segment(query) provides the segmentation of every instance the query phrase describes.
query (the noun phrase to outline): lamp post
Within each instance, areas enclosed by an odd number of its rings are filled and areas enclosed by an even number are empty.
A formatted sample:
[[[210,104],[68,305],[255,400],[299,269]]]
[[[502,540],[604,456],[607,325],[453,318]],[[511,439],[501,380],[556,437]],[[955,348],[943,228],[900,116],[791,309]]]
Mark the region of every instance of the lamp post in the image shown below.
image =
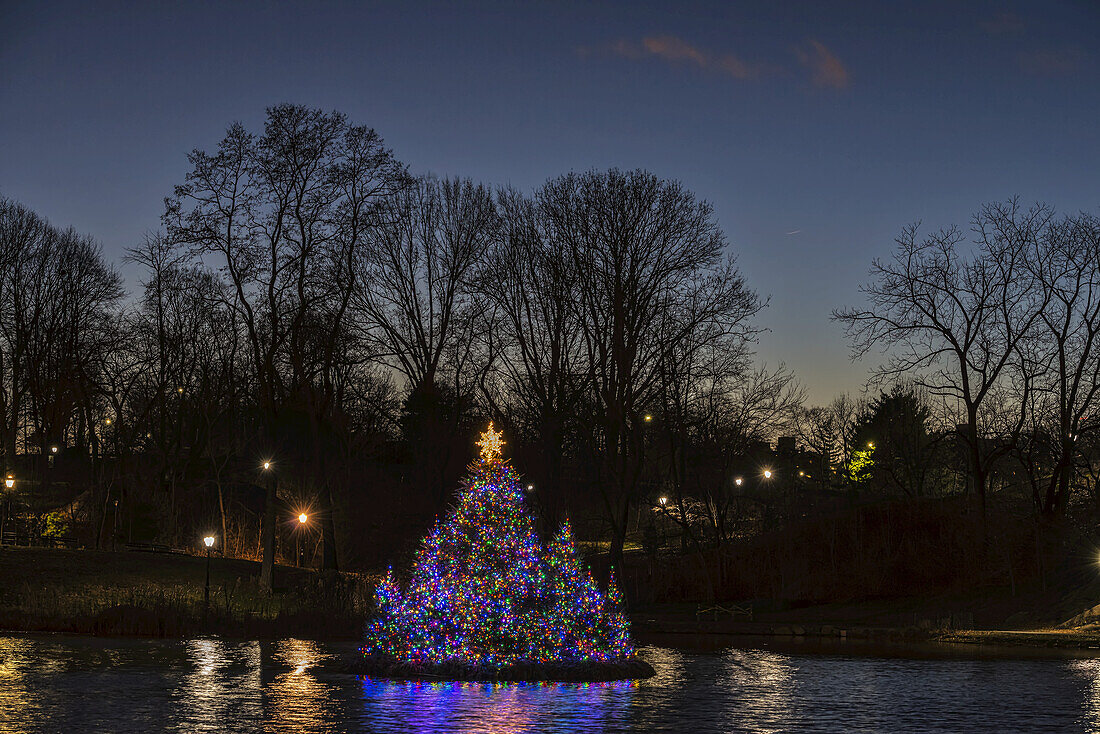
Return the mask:
[[[262,466],[265,482],[265,497],[264,512],[261,524],[262,550],[260,585],[265,591],[271,592],[274,587],[275,526],[276,522],[275,504],[277,493],[273,461],[269,459],[262,462]]]
[[[773,473],[770,469],[766,469],[763,471],[763,475],[765,479],[771,479],[773,475]]]
[[[203,540],[206,547],[206,555],[207,559],[206,568],[206,576],[204,594],[204,612],[209,606],[210,578],[211,552],[216,538],[212,535],[207,535]]]
[[[303,512],[298,515],[298,532],[295,533],[296,545],[296,567],[301,567],[301,556],[300,543],[301,535],[304,530],[309,518],[307,513]]]
[[[3,512],[0,516],[0,545],[2,547],[7,514],[10,501],[10,495],[15,486],[15,479],[13,475],[9,473],[4,480],[4,484],[6,491],[4,497]]]

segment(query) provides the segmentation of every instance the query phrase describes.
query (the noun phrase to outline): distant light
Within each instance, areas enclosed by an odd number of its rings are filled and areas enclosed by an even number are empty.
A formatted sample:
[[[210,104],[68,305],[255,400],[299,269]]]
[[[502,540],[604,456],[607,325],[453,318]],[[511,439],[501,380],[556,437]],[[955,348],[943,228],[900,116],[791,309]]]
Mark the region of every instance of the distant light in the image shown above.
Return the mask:
[[[264,461],[262,467],[265,471],[269,470],[271,466],[271,462],[269,461]]]
[[[13,475],[9,474],[5,479],[5,485],[8,490],[13,489],[15,484],[15,479]]]
[[[740,476],[735,479],[735,483],[737,486],[741,486],[743,482],[743,480]]]
[[[527,491],[532,492],[530,491],[534,491],[534,487],[535,488],[533,484],[528,484],[527,487]]]
[[[177,393],[181,394],[185,391],[184,390],[182,387],[177,388]]]
[[[772,476],[772,471],[769,469],[765,469],[763,473],[763,475],[766,479],[770,479]]]
[[[799,472],[799,476],[801,477],[805,476],[805,475],[804,471],[800,470]]]
[[[664,506],[667,504],[667,497],[663,496],[658,500],[661,505]]]
[[[869,441],[867,444],[867,447],[872,450],[875,449],[875,445],[874,442]]]
[[[306,513],[302,513],[298,515],[298,520],[300,524],[305,524],[308,520],[308,516]]]
[[[215,537],[211,535],[212,536],[206,536],[203,540],[207,548],[211,548],[215,542]]]
[[[110,418],[107,418],[105,422],[107,426],[111,425],[112,421]]]
[[[652,420],[652,415],[647,413],[644,417],[644,421],[647,422],[651,422]]]
[[[54,446],[51,446],[51,453],[57,454],[56,453],[58,452],[58,448],[55,444]]]

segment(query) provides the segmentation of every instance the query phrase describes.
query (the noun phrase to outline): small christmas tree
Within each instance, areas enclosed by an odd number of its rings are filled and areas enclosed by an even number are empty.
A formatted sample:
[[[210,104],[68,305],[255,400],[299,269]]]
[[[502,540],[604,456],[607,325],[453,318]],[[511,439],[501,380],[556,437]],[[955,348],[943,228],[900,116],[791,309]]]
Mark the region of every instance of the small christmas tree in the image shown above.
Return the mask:
[[[491,425],[482,438],[480,460],[471,465],[471,476],[459,493],[454,509],[430,531],[414,560],[410,581],[403,590],[391,570],[376,590],[377,615],[367,624],[363,654],[421,667],[454,663],[498,669],[515,665],[627,660],[634,655],[620,593],[612,578],[607,595],[602,594],[588,571],[581,569],[568,522],[548,545],[541,543],[516,472],[501,456],[502,436]]]

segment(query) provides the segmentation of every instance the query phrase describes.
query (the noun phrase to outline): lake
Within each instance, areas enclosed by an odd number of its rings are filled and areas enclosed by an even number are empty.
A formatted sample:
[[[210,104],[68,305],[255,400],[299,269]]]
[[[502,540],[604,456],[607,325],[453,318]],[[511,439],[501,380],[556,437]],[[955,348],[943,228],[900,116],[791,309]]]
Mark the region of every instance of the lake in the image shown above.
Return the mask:
[[[368,680],[335,672],[336,661],[355,646],[302,640],[229,641],[212,638],[173,641],[0,634],[0,732],[284,731],[289,732],[618,732],[827,732],[1100,731],[1100,659],[1042,651],[1017,651],[1006,654],[966,647],[924,646],[870,647],[853,642],[824,644],[729,638],[726,643],[668,638],[640,649],[658,673],[647,681],[587,685],[561,684],[409,683]]]

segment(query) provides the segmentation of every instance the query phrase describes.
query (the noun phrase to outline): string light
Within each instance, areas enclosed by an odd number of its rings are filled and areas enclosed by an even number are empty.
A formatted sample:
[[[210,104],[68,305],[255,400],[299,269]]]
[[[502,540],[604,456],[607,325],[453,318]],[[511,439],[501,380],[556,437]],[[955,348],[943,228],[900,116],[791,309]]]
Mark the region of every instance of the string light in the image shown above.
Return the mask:
[[[376,590],[376,615],[367,623],[362,653],[420,666],[453,662],[499,668],[517,664],[623,660],[635,656],[621,594],[612,575],[605,595],[587,569],[582,569],[568,521],[547,544],[540,540],[517,473],[501,456],[502,436],[491,424],[480,440],[481,461],[470,466],[472,474],[459,493],[452,511],[431,529],[414,559],[408,582],[402,586],[391,568]]]

